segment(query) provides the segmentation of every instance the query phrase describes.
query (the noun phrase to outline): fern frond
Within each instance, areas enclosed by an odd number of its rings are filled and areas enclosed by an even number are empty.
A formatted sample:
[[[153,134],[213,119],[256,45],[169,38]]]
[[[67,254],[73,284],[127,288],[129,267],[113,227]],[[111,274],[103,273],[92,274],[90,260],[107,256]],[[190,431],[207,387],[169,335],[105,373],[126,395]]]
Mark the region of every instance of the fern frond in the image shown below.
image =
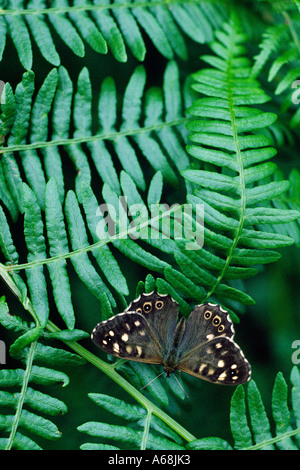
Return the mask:
[[[87,69],[83,69],[78,78],[77,90],[73,95],[73,85],[65,69],[61,67],[58,74],[55,68],[48,74],[33,103],[34,77],[33,73],[25,73],[21,83],[17,86],[15,95],[17,104],[15,116],[2,160],[5,181],[20,211],[23,212],[23,207],[20,171],[14,157],[10,152],[21,151],[22,165],[29,183],[37,196],[40,206],[44,208],[44,198],[46,181],[55,175],[61,203],[63,198],[64,181],[59,151],[62,144],[77,171],[76,185],[79,189],[83,179],[90,184],[91,176],[88,160],[92,159],[102,180],[110,184],[114,190],[119,191],[119,184],[111,155],[107,147],[108,142],[112,142],[118,159],[123,167],[135,181],[139,188],[145,189],[145,181],[140,161],[141,155],[157,171],[161,171],[166,181],[176,185],[177,179],[172,168],[174,164],[180,171],[189,164],[178,131],[185,120],[183,116],[178,67],[172,62],[166,68],[164,81],[164,97],[154,89],[147,92],[145,104],[142,102],[146,78],[144,68],[139,66],[133,74],[125,91],[122,109],[121,125],[116,129],[117,111],[116,89],[112,79],[105,79],[100,90],[98,119],[93,123],[91,105],[92,99],[90,79]],[[39,149],[45,157],[45,175],[38,155]],[[6,103],[5,114],[14,112],[14,105]],[[89,159],[81,148],[84,143],[88,145],[90,152]],[[52,140],[48,141],[49,128],[52,123]],[[75,127],[74,136],[71,135],[72,120]],[[100,129],[97,134],[92,134],[92,128]],[[74,110],[72,114],[72,99],[74,99]],[[157,153],[157,158],[153,159],[153,152]],[[144,114],[144,123],[140,121]],[[49,120],[52,112],[52,122]]]
[[[3,170],[3,181],[14,201],[14,206],[3,196],[3,201],[15,219],[15,207],[24,215],[25,239],[29,254],[27,260],[31,268],[26,272],[33,308],[37,313],[39,326],[46,326],[49,311],[43,264],[47,263],[57,308],[68,328],[74,328],[74,315],[65,260],[69,256],[79,277],[97,298],[103,299],[102,294],[107,294],[113,308],[116,304],[113,288],[122,294],[128,295],[127,281],[109,247],[104,218],[98,210],[102,201],[96,199],[90,186],[91,180],[90,166],[92,161],[104,183],[102,193],[103,201],[119,210],[119,196],[126,196],[129,205],[141,204],[148,213],[152,203],[157,204],[163,188],[163,180],[173,185],[177,184],[180,170],[186,168],[189,162],[183,146],[180,128],[185,121],[177,65],[169,63],[165,72],[164,98],[154,89],[147,91],[145,103],[143,99],[146,77],[142,66],[136,69],[129,82],[124,95],[120,128],[116,130],[117,112],[116,88],[112,79],[105,79],[100,90],[97,126],[101,131],[93,136],[91,85],[87,69],[83,69],[78,78],[77,90],[73,94],[73,85],[65,69],[51,70],[32,103],[35,76],[31,73],[24,74],[22,82],[17,86],[15,116],[1,161]],[[161,273],[168,264],[130,239],[122,240],[115,239],[113,243],[118,250],[133,261]],[[78,172],[75,181],[75,194],[71,190],[65,199],[62,159],[60,152],[64,149]],[[6,218],[3,212],[2,223],[2,251],[6,259],[15,265],[18,260],[18,255],[12,241]],[[145,189],[144,165],[140,165],[140,152],[144,155],[146,161],[157,173],[149,186],[148,201],[138,192]],[[173,249],[172,241],[162,244],[158,239],[154,245],[168,254]],[[119,181],[113,161],[117,157],[128,174],[123,172]],[[104,276],[105,282],[92,264],[86,251],[91,251]],[[109,152],[111,141],[117,154],[111,156]],[[89,247],[89,235],[99,247]],[[22,182],[21,173],[24,169],[28,184]],[[86,144],[91,152],[87,156],[82,147]],[[52,140],[47,142],[50,125],[52,129]],[[45,165],[41,165],[39,152],[43,153]],[[68,233],[74,254],[70,255]],[[70,136],[72,121],[74,125],[74,135]],[[99,215],[100,221],[95,226],[95,217]],[[45,227],[42,216],[45,211]]]
[[[216,40],[211,46],[216,55],[204,56],[203,60],[214,68],[204,69],[193,75],[196,82],[192,88],[208,97],[198,99],[188,110],[196,118],[186,125],[192,133],[189,137],[193,143],[187,146],[188,152],[203,164],[201,170],[186,170],[182,172],[183,176],[193,183],[194,193],[186,195],[188,202],[204,204],[205,224],[204,233],[206,246],[198,253],[187,253],[184,260],[176,259],[184,273],[193,273],[194,278],[201,278],[207,291],[206,298],[213,294],[221,300],[224,296],[247,304],[252,302],[251,298],[238,292],[234,287],[222,284],[224,278],[231,279],[235,275],[240,276],[244,271],[245,277],[255,273],[244,268],[243,253],[250,257],[253,248],[253,255],[259,263],[269,262],[276,255],[273,249],[291,244],[295,241],[288,235],[272,230],[273,224],[290,223],[300,217],[299,210],[281,210],[276,207],[270,208],[267,202],[281,196],[289,187],[289,181],[276,181],[273,175],[277,168],[275,163],[264,162],[274,156],[276,152],[268,138],[259,134],[259,129],[268,126],[277,118],[273,113],[265,112],[251,106],[262,104],[269,100],[257,81],[251,77],[251,64],[244,54],[245,50],[242,44],[246,37],[241,31],[237,20],[233,19],[224,29],[216,34]],[[258,248],[263,251],[257,259]]]
[[[67,413],[67,407],[64,402],[52,396],[47,393],[38,390],[40,385],[48,387],[59,384],[66,386],[69,382],[68,375],[56,369],[61,366],[68,366],[84,364],[84,360],[79,356],[66,351],[42,344],[38,342],[42,336],[52,337],[44,333],[41,327],[32,327],[17,317],[10,315],[3,297],[0,301],[0,323],[6,328],[23,332],[10,347],[10,355],[24,363],[24,368],[14,369],[4,369],[0,371],[0,381],[1,385],[0,398],[0,427],[6,437],[0,438],[0,449],[7,449],[15,448],[22,449],[40,449],[40,438],[54,440],[60,438],[61,434],[56,425],[47,417],[61,415]],[[69,336],[70,340],[86,337],[86,333],[77,331],[75,336]],[[56,338],[64,334],[62,331],[60,335],[52,335]]]
[[[33,55],[32,50],[34,41],[45,59],[52,65],[57,66],[61,65],[60,54],[56,47],[56,36],[60,37],[75,55],[81,57],[85,56],[86,44],[99,54],[106,54],[109,50],[118,61],[127,62],[127,48],[140,61],[144,60],[146,52],[146,45],[144,39],[144,33],[148,36],[159,53],[168,59],[172,59],[176,54],[182,59],[187,59],[187,49],[184,36],[186,35],[194,41],[202,43],[211,41],[213,29],[221,23],[223,16],[217,4],[203,5],[197,2],[183,1],[179,3],[175,1],[170,3],[166,6],[164,2],[150,1],[146,3],[139,0],[133,2],[96,0],[92,3],[86,0],[76,0],[72,2],[65,0],[55,0],[48,9],[45,0],[30,0],[27,5],[23,0],[9,0],[1,12],[0,21],[1,47],[0,58],[4,51],[6,33],[10,36],[18,53],[20,62],[26,70],[32,69]]]
[[[157,450],[162,449],[166,450],[171,449],[175,450],[184,449],[183,440],[179,435],[150,413],[150,429],[147,429],[147,437],[144,436],[146,422],[149,417],[146,411],[140,406],[128,404],[122,400],[117,399],[106,395],[96,393],[92,393],[88,396],[98,405],[117,416],[127,421],[126,429],[122,426],[98,422],[88,422],[78,427],[79,431],[95,437],[104,439],[114,443],[120,443],[124,446],[130,445],[130,448],[140,448],[140,443],[144,441],[145,446],[144,448]],[[93,443],[86,443],[81,446],[82,449],[88,450],[93,448]]]
[[[273,388],[271,404],[272,406],[272,415],[275,425],[274,431],[266,411],[258,387],[252,379],[247,386],[247,400],[245,397],[244,387],[238,386],[233,395],[231,400],[230,421],[232,434],[234,442],[234,449],[239,450],[257,450],[261,449],[268,450],[295,450],[299,449],[299,437],[300,433],[299,420],[299,400],[295,397],[299,397],[299,369],[295,366],[292,370],[290,380],[293,386],[291,391],[292,399],[291,405],[289,404],[288,393],[288,386],[281,372],[277,374]],[[220,438],[211,437],[197,440],[188,444],[188,449],[232,449],[232,446],[226,441]],[[248,418],[248,412],[250,419],[250,425]]]
[[[291,109],[290,127],[293,129],[299,125],[299,112],[294,105],[299,103],[297,90],[294,91],[300,71],[299,48],[299,12],[295,6],[289,12],[286,5],[282,14],[282,23],[269,26],[263,34],[263,38],[259,46],[261,50],[259,54],[255,57],[255,61],[251,76],[257,78],[263,69],[269,67],[268,76],[268,81],[275,85],[274,94],[278,97],[281,95],[282,108],[286,110]],[[271,6],[276,9],[276,5]]]

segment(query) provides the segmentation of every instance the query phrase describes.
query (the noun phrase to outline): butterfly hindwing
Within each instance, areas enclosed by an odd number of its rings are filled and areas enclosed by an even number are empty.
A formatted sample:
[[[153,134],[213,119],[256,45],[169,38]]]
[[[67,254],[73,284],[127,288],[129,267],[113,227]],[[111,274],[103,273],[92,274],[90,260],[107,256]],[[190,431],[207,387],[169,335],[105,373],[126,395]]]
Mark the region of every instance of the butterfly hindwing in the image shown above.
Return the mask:
[[[197,377],[211,382],[228,385],[237,385],[245,382],[249,380],[251,370],[248,362],[245,358],[240,348],[232,339],[223,336],[211,340],[201,345],[183,358],[179,364],[178,369]]]
[[[223,384],[232,384],[236,385],[247,381],[250,377],[251,369],[240,348],[233,340],[234,334],[234,330],[232,322],[227,311],[218,305],[208,303],[195,307],[191,313],[187,323],[185,332],[178,352],[180,359],[177,368],[187,373],[211,382]]]
[[[107,353],[122,358],[142,362],[146,362],[156,364],[162,363],[162,350],[160,345],[145,318],[139,313],[131,312],[129,313],[122,313],[117,315],[106,321],[99,323],[94,329],[92,333],[92,339],[96,345]]]

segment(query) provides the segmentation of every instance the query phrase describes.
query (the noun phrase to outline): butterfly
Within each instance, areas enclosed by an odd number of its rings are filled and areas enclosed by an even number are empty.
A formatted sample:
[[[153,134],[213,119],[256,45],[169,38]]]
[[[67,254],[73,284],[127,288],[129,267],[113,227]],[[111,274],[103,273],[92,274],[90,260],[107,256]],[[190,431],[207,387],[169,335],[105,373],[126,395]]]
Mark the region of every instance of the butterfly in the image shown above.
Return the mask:
[[[183,317],[177,323],[178,311],[178,305],[169,294],[162,295],[154,291],[150,293],[143,293],[127,307],[125,311],[97,324],[92,333],[91,337],[95,344],[107,353],[117,357],[139,362],[153,364],[162,364],[165,372],[168,377],[177,369],[191,375],[217,384],[236,385],[249,381],[251,376],[251,367],[239,346],[233,341],[234,333],[233,324],[227,311],[217,304],[207,303],[195,306],[187,320]]]

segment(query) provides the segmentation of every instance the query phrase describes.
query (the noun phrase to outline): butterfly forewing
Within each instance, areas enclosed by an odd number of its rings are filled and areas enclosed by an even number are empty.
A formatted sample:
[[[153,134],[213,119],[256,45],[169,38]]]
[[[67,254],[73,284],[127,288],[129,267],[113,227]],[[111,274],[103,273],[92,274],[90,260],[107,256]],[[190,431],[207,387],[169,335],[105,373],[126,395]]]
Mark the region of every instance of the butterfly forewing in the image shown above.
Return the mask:
[[[115,356],[137,361],[155,364],[161,364],[167,348],[172,341],[177,319],[177,305],[168,294],[164,296],[154,292],[150,294],[142,294],[128,306],[125,312],[117,315],[108,320],[98,324],[92,334],[93,341],[102,349],[106,352]]]
[[[162,347],[163,351],[166,351],[172,344],[177,321],[178,309],[177,303],[172,299],[170,295],[162,295],[155,292],[148,294],[142,294],[127,307],[126,311],[134,311],[143,315],[154,332],[156,332],[157,337]]]
[[[92,333],[92,339],[96,345],[107,353],[121,358],[143,362],[158,364],[162,363],[162,351],[161,346],[157,340],[156,336],[146,320],[141,314],[134,312],[130,312],[117,315],[106,321],[99,323],[94,329]]]

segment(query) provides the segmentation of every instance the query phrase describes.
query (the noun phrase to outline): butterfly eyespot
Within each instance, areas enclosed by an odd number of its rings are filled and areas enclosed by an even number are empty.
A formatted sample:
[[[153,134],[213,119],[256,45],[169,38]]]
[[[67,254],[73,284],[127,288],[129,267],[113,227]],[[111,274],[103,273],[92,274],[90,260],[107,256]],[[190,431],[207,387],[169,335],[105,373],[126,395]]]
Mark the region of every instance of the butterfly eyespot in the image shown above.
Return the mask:
[[[207,310],[204,314],[204,318],[208,320],[209,319],[211,318],[212,314],[212,312]]]
[[[218,328],[218,332],[223,332],[225,328],[223,324],[221,324]]]
[[[159,300],[159,301],[156,302],[155,306],[158,310],[162,308],[164,304],[164,302]]]
[[[151,311],[152,309],[152,303],[150,302],[145,302],[143,305],[143,309],[145,313],[147,313]]]
[[[142,309],[140,307],[136,309],[137,314],[138,313],[142,313]]]
[[[221,320],[222,319],[218,316],[216,316],[214,317],[212,322],[214,326],[218,326],[220,324]]]

